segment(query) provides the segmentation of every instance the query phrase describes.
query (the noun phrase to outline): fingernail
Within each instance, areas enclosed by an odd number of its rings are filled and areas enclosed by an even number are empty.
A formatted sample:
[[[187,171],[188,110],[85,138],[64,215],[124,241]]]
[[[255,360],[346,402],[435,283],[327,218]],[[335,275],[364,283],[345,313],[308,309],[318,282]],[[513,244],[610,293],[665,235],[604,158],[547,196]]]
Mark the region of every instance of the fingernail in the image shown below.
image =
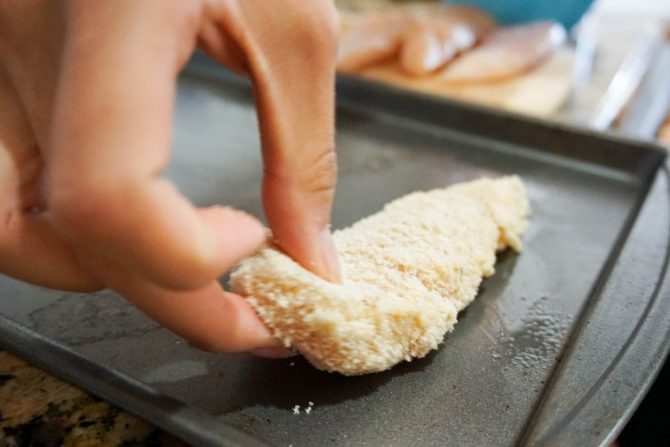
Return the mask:
[[[324,266],[325,272],[323,272],[324,278],[332,282],[339,283],[341,280],[341,274],[338,257],[333,238],[329,227],[326,227],[320,234],[320,245],[322,264]]]
[[[292,351],[288,349],[284,348],[260,348],[249,351],[254,355],[258,357],[273,359],[277,359],[286,358],[292,356]]]

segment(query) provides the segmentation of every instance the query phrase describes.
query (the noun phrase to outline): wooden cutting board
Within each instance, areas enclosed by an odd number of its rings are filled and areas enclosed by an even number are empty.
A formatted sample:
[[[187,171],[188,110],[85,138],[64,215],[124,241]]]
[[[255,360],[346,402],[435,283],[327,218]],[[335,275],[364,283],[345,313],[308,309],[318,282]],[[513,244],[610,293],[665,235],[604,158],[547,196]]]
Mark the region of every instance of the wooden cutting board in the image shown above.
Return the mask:
[[[559,110],[568,98],[571,90],[572,78],[575,58],[573,49],[565,47],[555,53],[532,71],[509,80],[494,83],[461,85],[450,85],[440,81],[436,78],[415,78],[404,74],[394,62],[372,67],[362,72],[362,76],[383,82],[435,95],[497,107],[511,111],[542,117],[550,116]]]

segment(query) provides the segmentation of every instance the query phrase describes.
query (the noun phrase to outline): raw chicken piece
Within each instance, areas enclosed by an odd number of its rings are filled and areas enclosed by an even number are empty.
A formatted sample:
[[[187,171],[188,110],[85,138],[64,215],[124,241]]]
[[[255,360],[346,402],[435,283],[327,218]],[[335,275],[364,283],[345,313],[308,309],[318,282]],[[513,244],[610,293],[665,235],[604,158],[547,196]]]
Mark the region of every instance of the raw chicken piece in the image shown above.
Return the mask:
[[[467,83],[451,83],[442,81],[438,73],[420,77],[409,77],[399,66],[398,62],[392,61],[373,66],[358,73],[365,78],[433,95],[496,107],[514,112],[537,116],[548,117],[556,113],[568,98],[572,87],[572,74],[574,70],[574,50],[564,45],[527,73],[497,82]]]
[[[462,51],[472,47],[484,36],[494,30],[496,26],[493,20],[487,15],[477,9],[466,7],[451,7],[446,9],[440,8],[439,14],[427,16],[414,16],[404,33],[402,46],[399,59],[401,68],[409,74],[416,76],[426,75],[438,69],[446,64]]]
[[[400,9],[387,12],[377,13],[371,13],[361,17],[343,19],[337,58],[338,58],[337,69],[344,72],[354,72],[364,67],[370,66],[391,58],[396,55],[400,49],[402,36],[407,24],[408,18]]]
[[[510,78],[530,70],[551,54],[564,43],[566,36],[565,29],[558,23],[546,21],[506,28],[498,29],[485,40],[482,45],[460,56],[439,73],[439,79],[444,82],[453,84],[494,82]]]
[[[432,72],[447,63],[461,51],[472,46],[485,35],[495,29],[495,23],[488,15],[474,8],[462,6],[436,5],[421,5],[397,8],[384,12],[370,13],[360,17],[344,17],[338,53],[338,71],[353,72],[399,56],[402,68],[411,75],[420,75]]]

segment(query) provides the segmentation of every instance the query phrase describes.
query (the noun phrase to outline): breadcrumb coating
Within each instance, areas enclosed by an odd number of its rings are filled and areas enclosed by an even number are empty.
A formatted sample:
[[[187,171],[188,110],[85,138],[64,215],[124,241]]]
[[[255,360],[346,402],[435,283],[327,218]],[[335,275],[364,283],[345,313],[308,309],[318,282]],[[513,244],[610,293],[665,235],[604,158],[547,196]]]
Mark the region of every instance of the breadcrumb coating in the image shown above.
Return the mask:
[[[327,282],[302,267],[283,253],[269,246],[263,248],[255,255],[241,262],[230,277],[233,291],[246,297],[276,337],[288,347],[296,348],[317,368],[350,376],[383,371],[404,360],[423,357],[442,342],[446,333],[453,329],[458,313],[474,299],[483,277],[493,275],[496,252],[508,248],[521,250],[521,235],[526,228],[529,206],[522,181],[516,175],[497,179],[482,179],[426,192],[416,192],[392,201],[381,211],[356,223],[352,227],[333,233],[342,271],[341,284]]]

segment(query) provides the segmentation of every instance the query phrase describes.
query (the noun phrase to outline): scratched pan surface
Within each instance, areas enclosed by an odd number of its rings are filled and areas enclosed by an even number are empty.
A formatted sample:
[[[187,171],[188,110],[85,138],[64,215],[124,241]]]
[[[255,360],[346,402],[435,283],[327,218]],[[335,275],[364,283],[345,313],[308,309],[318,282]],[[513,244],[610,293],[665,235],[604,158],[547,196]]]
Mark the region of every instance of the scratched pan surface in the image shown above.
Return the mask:
[[[599,445],[615,434],[649,384],[667,349],[670,307],[665,280],[669,228],[668,181],[661,152],[651,146],[603,137],[473,107],[425,98],[344,78],[338,93],[341,107],[338,112],[339,187],[334,209],[334,226],[338,229],[380,209],[388,201],[411,191],[439,187],[483,176],[518,174],[525,180],[534,211],[522,254],[505,253],[500,257],[494,276],[484,282],[479,297],[462,315],[440,350],[423,359],[400,365],[385,373],[352,378],[317,371],[301,359],[270,361],[244,355],[222,356],[200,352],[155,324],[111,292],[81,295],[43,290],[3,277],[0,283],[0,344],[199,445],[411,445]],[[180,81],[173,158],[167,173],[197,204],[227,203],[261,216],[259,181],[262,172],[251,92],[246,83],[227,77],[203,60],[195,60]],[[303,410],[313,403],[310,415]]]

